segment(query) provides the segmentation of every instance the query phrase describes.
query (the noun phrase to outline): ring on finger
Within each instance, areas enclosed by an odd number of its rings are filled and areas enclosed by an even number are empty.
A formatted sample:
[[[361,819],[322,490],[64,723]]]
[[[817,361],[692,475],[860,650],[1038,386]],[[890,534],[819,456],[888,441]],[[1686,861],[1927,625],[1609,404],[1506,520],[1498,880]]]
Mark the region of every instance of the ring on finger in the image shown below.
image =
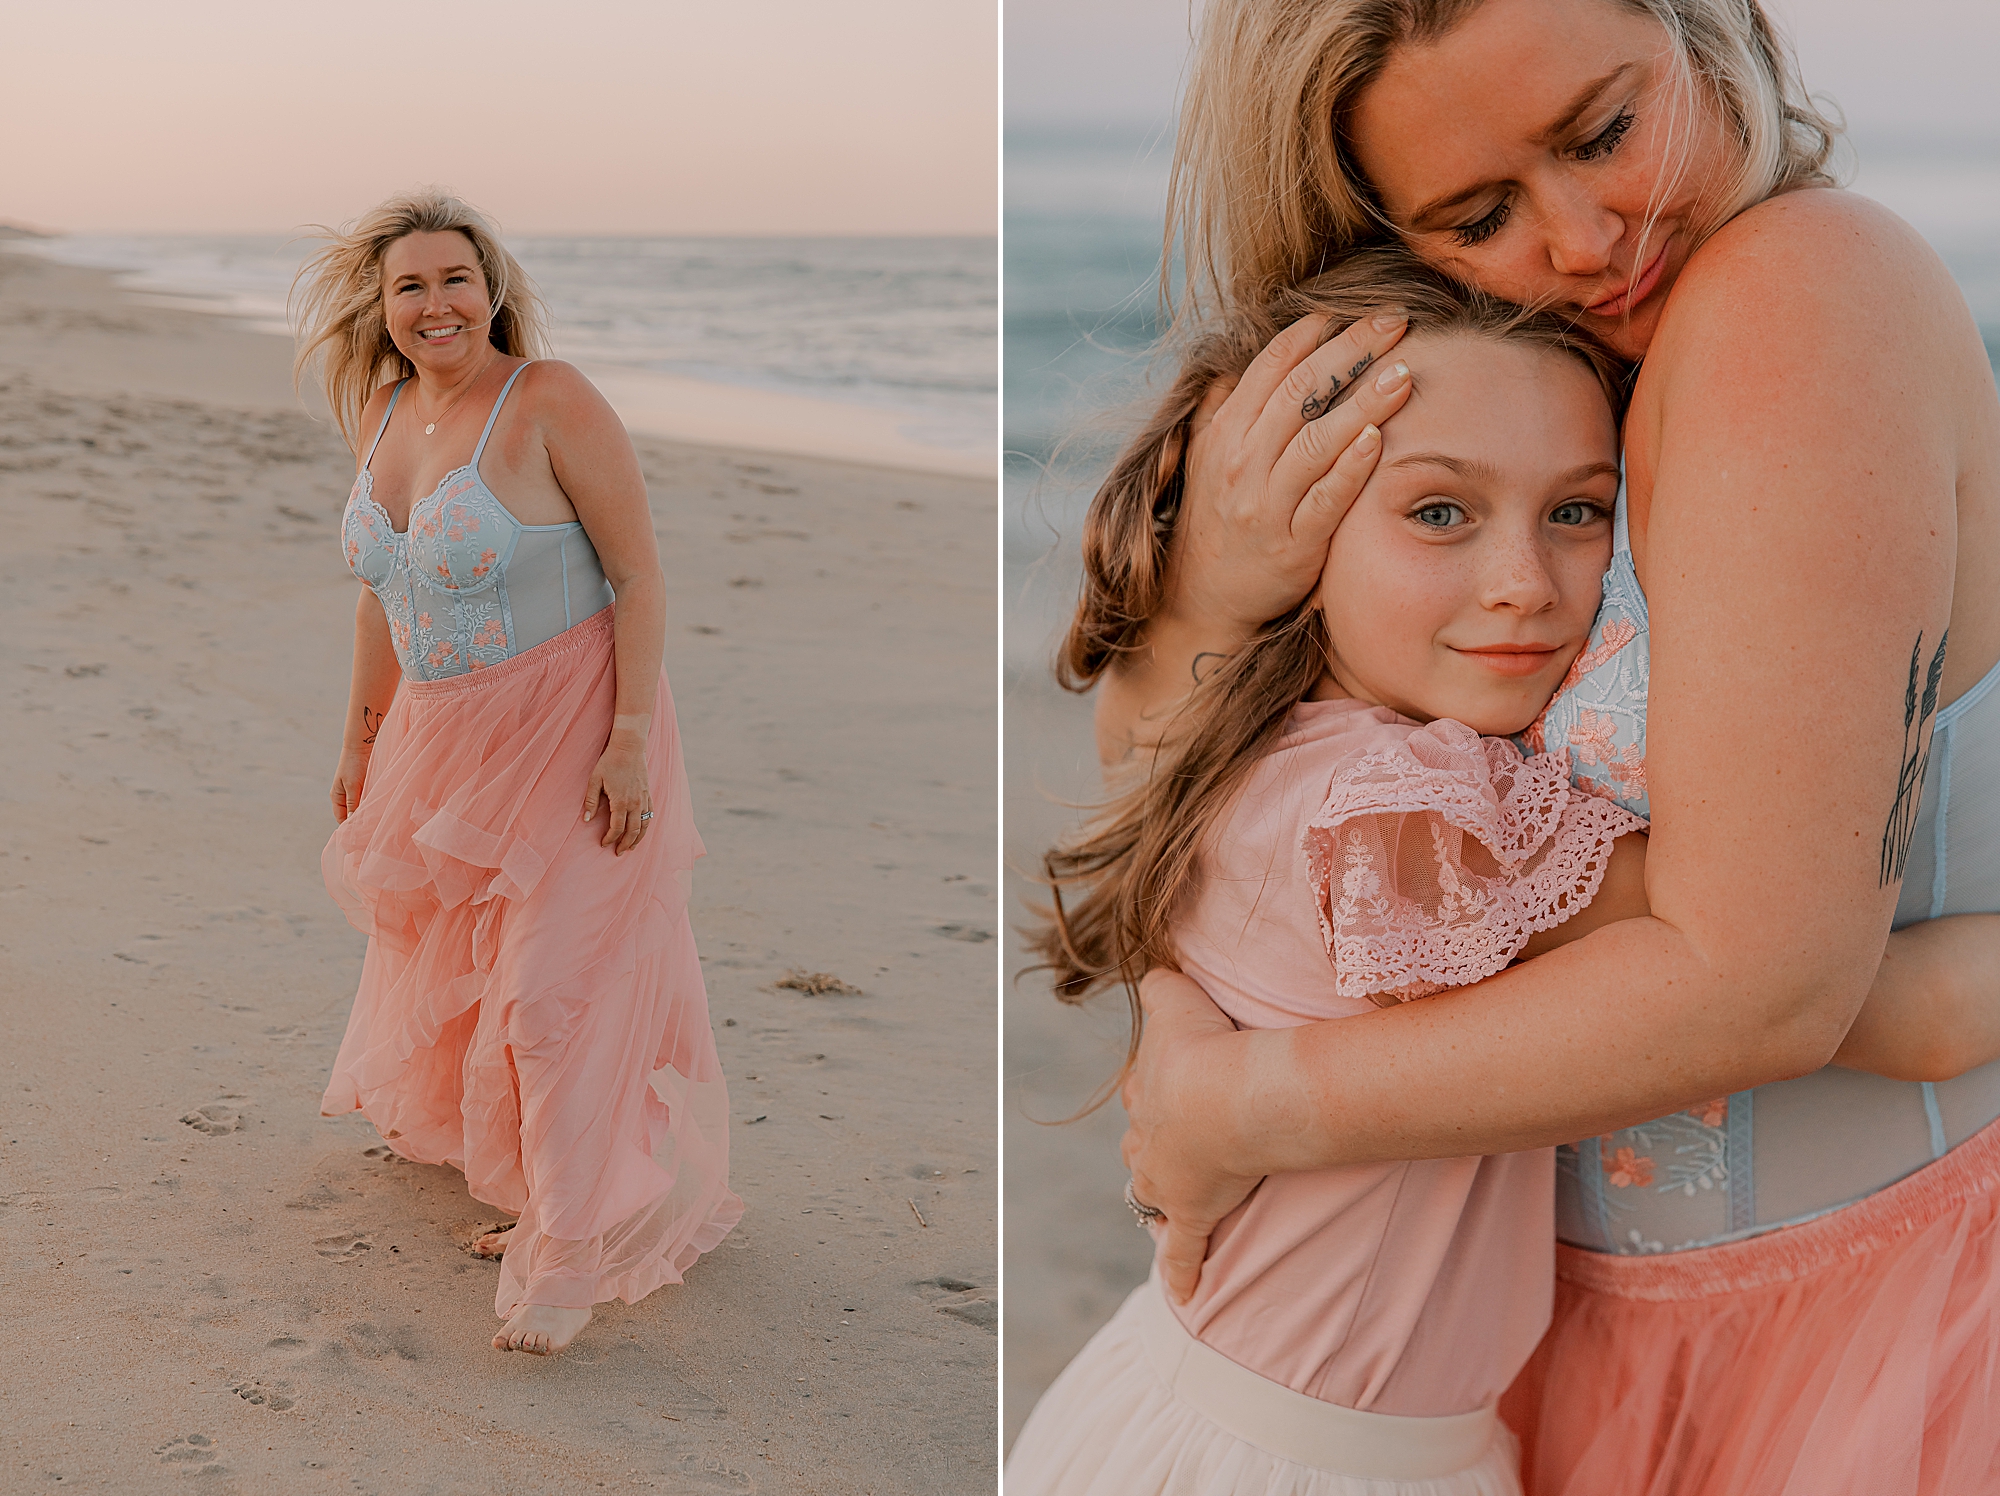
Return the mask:
[[[1124,1189],[1124,1200],[1137,1219],[1137,1224],[1142,1230],[1166,1219],[1166,1213],[1157,1207],[1144,1203],[1137,1198],[1133,1181],[1129,1176]]]

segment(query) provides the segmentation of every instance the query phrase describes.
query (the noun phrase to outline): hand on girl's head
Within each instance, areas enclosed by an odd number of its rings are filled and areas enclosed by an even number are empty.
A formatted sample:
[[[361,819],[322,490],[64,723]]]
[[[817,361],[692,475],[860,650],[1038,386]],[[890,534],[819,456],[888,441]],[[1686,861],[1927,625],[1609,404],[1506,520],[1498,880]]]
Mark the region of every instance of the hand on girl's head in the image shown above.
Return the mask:
[[[1419,391],[1383,433],[1383,450],[1374,472],[1333,537],[1316,599],[1328,627],[1331,663],[1317,695],[1359,697],[1424,722],[1448,716],[1486,735],[1505,736],[1526,728],[1552,696],[1589,635],[1611,551],[1611,523],[1618,482],[1617,426],[1601,384],[1581,361],[1555,349],[1470,334],[1409,335],[1400,347]]]

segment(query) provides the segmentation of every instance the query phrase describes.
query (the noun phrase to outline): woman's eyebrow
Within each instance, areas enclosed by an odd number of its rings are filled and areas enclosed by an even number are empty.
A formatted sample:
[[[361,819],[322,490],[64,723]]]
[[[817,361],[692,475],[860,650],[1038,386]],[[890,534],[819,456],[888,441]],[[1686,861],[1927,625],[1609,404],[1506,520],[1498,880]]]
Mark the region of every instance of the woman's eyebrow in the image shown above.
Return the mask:
[[[1564,136],[1605,91],[1639,65],[1629,61],[1606,75],[1584,86],[1560,116],[1535,137],[1537,144],[1548,145]],[[1431,219],[1490,189],[1496,183],[1484,182],[1462,189],[1428,202],[1410,216],[1408,223],[1412,230],[1427,231]]]

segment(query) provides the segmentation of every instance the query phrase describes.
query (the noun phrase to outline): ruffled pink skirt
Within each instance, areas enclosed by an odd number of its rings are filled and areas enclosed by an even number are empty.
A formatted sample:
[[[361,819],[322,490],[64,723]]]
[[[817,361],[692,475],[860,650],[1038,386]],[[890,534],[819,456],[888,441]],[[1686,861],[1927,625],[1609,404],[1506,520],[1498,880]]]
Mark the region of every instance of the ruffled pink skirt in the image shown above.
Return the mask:
[[[1638,1258],[1560,1248],[1553,1327],[1501,1406],[1523,1443],[1528,1490],[1536,1496],[1969,1496],[2000,1491],[2000,1123],[1994,1124],[1929,1166],[1866,1199],[1802,1225],[1712,1248]]]
[[[326,1116],[361,1110],[402,1157],[462,1169],[473,1197],[519,1217],[504,1256],[495,1310],[504,1318],[524,1303],[583,1308],[616,1297],[631,1303],[681,1276],[736,1225],[744,1207],[727,1185],[728,1108],[686,905],[690,868],[703,849],[693,819],[670,695],[663,676],[648,740],[654,818],[638,848],[620,857],[598,844],[606,822],[581,823],[584,789],[609,733],[615,694],[611,608],[508,662],[447,680],[402,683],[376,743],[361,803],[329,840],[322,859],[327,886],[355,926],[370,937],[359,991],[321,1108]]]

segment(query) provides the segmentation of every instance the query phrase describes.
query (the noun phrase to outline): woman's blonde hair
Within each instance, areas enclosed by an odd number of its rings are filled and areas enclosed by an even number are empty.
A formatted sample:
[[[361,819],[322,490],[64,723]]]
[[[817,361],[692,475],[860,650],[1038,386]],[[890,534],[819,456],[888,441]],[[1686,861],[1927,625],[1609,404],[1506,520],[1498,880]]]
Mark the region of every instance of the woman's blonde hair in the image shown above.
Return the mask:
[[[463,200],[435,188],[394,196],[346,227],[316,231],[328,243],[303,266],[293,286],[294,321],[299,330],[294,382],[301,381],[316,362],[329,406],[351,447],[362,440],[361,417],[372,394],[383,383],[415,374],[415,368],[390,339],[384,316],[381,265],[390,244],[415,233],[458,232],[473,244],[490,298],[489,341],[505,355],[529,359],[549,357],[546,309],[525,272],[499,239],[495,225]]]
[[[1223,307],[1263,304],[1278,288],[1308,279],[1349,249],[1391,238],[1392,231],[1355,159],[1345,130],[1354,106],[1398,46],[1437,42],[1476,9],[1481,0],[1209,0],[1196,44],[1173,163],[1162,288],[1178,240],[1194,309],[1211,299]],[[1604,0],[1661,24],[1679,58],[1683,101],[1692,104],[1699,83],[1718,107],[1739,155],[1734,173],[1705,194],[1715,209],[1697,232],[1708,233],[1749,205],[1793,188],[1833,183],[1825,165],[1838,128],[1807,96],[1793,60],[1757,0]]]
[[[1281,734],[1286,718],[1319,679],[1328,659],[1324,621],[1310,598],[1262,629],[1196,685],[1145,778],[1045,857],[1045,881],[1054,898],[1028,936],[1061,999],[1078,1003],[1101,983],[1123,981],[1136,1008],[1136,981],[1152,966],[1174,966],[1170,925],[1196,881],[1201,847],[1250,770]],[[1084,577],[1079,604],[1056,663],[1057,677],[1068,690],[1087,690],[1118,656],[1139,646],[1143,622],[1159,608],[1182,492],[1182,459],[1196,407],[1215,381],[1240,375],[1277,332],[1305,315],[1327,315],[1329,336],[1387,304],[1406,310],[1412,335],[1466,335],[1527,346],[1578,360],[1597,378],[1616,418],[1625,406],[1628,367],[1552,313],[1527,311],[1459,285],[1399,247],[1384,247],[1349,254],[1335,269],[1232,315],[1188,341],[1177,379],[1152,418],[1123,451],[1090,505],[1083,538]]]

